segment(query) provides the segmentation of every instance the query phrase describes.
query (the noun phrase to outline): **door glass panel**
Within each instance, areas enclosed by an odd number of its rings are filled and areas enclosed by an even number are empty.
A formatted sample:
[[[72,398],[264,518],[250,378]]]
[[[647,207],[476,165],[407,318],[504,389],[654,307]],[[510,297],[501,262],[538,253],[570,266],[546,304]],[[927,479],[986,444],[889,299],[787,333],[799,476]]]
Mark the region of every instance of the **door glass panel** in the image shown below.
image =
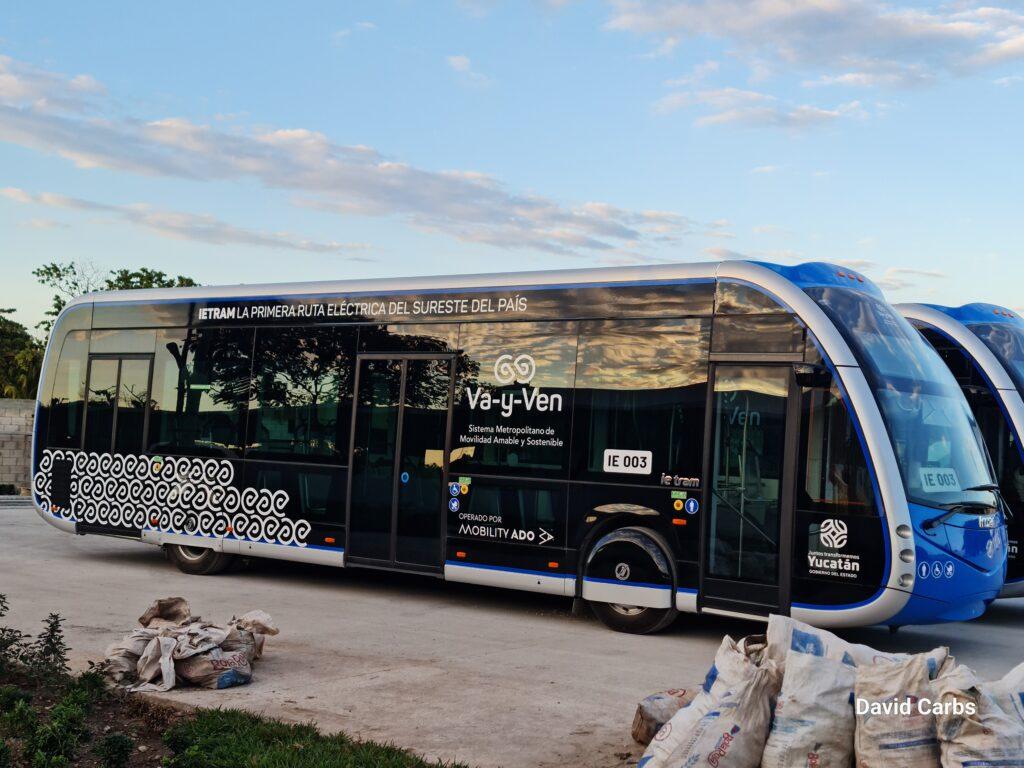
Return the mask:
[[[708,541],[708,575],[714,578],[731,579],[767,585],[778,585],[779,540],[785,434],[785,419],[790,373],[788,368],[776,367],[718,366],[715,377],[714,439],[712,447],[712,479]]]
[[[143,434],[146,409],[149,401],[149,383],[150,361],[146,359],[126,359],[121,362],[121,366],[116,434],[113,452],[125,454],[139,454],[143,449]]]
[[[95,452],[107,453],[111,451],[114,409],[117,398],[118,359],[93,359],[91,363],[87,397],[87,410],[85,450]]]
[[[395,559],[400,562],[424,565],[440,564],[441,505],[446,503],[443,499],[445,437],[447,430],[448,409],[451,380],[451,362],[443,359],[414,359],[407,362],[401,449],[396,547]]]
[[[368,359],[360,362],[355,429],[355,440],[352,460],[351,527],[349,534],[349,555],[356,557],[390,559],[393,502],[402,374],[402,363],[398,360]]]

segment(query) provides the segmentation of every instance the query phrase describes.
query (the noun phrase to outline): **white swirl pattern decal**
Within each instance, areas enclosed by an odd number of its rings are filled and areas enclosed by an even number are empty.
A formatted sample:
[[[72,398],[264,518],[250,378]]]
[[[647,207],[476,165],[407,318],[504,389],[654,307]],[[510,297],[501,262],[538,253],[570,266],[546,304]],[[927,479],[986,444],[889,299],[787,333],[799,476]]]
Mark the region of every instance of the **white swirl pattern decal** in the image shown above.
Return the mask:
[[[311,528],[309,521],[290,519],[283,514],[289,498],[286,491],[233,487],[234,466],[227,460],[186,457],[156,457],[45,449],[33,481],[33,490],[43,511],[57,517],[75,522],[219,538],[229,534],[238,539],[304,547]],[[59,460],[71,460],[70,508],[60,508],[52,500],[52,465]]]

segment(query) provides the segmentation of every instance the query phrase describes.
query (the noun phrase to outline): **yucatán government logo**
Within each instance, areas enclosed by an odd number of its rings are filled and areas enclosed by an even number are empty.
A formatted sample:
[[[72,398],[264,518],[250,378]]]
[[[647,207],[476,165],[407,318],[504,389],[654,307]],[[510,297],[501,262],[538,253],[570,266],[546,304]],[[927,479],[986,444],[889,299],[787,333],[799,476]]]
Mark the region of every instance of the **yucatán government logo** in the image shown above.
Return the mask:
[[[527,354],[519,354],[515,356],[506,353],[499,356],[494,364],[494,375],[498,384],[502,386],[514,383],[527,384],[533,379],[536,373],[536,364],[534,358]]]
[[[821,524],[819,530],[819,536],[821,544],[828,549],[837,550],[844,548],[848,540],[848,527],[846,523],[837,519],[826,519]]]

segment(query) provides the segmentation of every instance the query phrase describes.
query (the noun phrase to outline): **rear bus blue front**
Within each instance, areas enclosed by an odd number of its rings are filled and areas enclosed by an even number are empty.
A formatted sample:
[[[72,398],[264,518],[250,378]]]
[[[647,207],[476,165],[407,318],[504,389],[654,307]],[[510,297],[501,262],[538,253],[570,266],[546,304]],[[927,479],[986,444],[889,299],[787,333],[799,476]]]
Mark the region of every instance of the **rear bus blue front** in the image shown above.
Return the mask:
[[[1005,521],[1001,513],[983,515],[958,513],[929,529],[925,524],[943,514],[942,510],[911,503],[909,507],[915,535],[916,572],[911,598],[900,612],[886,623],[893,625],[921,624],[974,619],[981,615],[1002,589],[1006,572],[1007,537]]]

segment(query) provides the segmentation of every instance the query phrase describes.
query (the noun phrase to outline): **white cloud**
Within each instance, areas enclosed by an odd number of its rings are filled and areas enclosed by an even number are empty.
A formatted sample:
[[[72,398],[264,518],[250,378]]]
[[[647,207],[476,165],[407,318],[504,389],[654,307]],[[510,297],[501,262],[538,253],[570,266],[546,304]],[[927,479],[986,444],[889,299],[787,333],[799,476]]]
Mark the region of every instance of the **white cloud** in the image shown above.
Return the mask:
[[[776,165],[764,165],[753,168],[751,171],[752,174],[763,175],[772,174],[780,170],[780,167]]]
[[[842,117],[867,117],[867,112],[859,101],[850,101],[831,108],[826,108],[808,104],[794,104],[786,103],[769,94],[751,90],[727,87],[678,91],[664,96],[654,104],[655,113],[664,114],[691,107],[702,109],[705,113],[695,119],[695,125],[702,126],[725,125],[729,124],[743,126],[767,126],[794,129],[801,129],[830,122]]]
[[[332,40],[336,45],[340,45],[348,38],[352,36],[353,32],[368,32],[376,30],[376,24],[369,21],[357,21],[354,25],[336,30],[332,36]]]
[[[751,258],[748,254],[739,251],[717,246],[709,247],[702,249],[704,253],[716,259],[729,260],[745,260]]]
[[[613,10],[605,26],[610,29],[628,31],[660,40],[694,38],[724,40],[754,70],[762,70],[769,61],[774,70],[814,71],[824,76],[818,84],[853,85],[904,85],[925,83],[936,77],[1024,59],[1024,16],[1011,8],[994,7],[977,0],[960,0],[927,8],[914,5],[873,0],[612,0]]]
[[[1004,87],[1012,86],[1020,82],[1024,81],[1024,75],[1012,75],[994,79],[994,84]]]
[[[63,222],[57,221],[53,219],[37,217],[38,218],[32,218],[22,222],[22,226],[28,227],[33,229],[42,230],[63,229],[68,228],[68,224]]]
[[[474,70],[470,58],[460,54],[447,56],[446,61],[449,67],[463,78],[467,82],[475,85],[482,86],[490,85],[492,81],[490,78]]]
[[[28,204],[87,213],[105,214],[169,238],[221,245],[237,245],[273,248],[330,254],[341,254],[361,250],[365,246],[313,240],[285,232],[267,232],[237,227],[208,214],[196,214],[154,209],[144,204],[112,205],[46,192],[32,194],[20,188],[0,188],[0,197],[22,204]],[[38,228],[50,228],[67,225],[45,219],[32,219],[29,225]]]
[[[669,87],[675,88],[699,84],[705,80],[707,76],[716,72],[720,69],[720,64],[718,61],[709,59],[694,66],[690,73],[681,77],[668,80],[665,85]]]
[[[59,111],[36,109],[33,98],[0,98],[0,140],[68,159],[81,168],[96,168],[198,181],[253,181],[268,188],[295,192],[303,204],[342,215],[393,217],[419,228],[442,233],[466,242],[566,255],[600,254],[622,249],[637,252],[658,247],[690,234],[716,234],[721,227],[696,222],[678,213],[622,209],[602,202],[567,205],[541,195],[514,192],[493,177],[470,171],[425,169],[403,163],[368,146],[338,144],[322,133],[300,128],[274,129],[202,124],[178,117],[147,119],[132,115],[122,117],[108,104],[104,118],[92,115],[95,106],[69,102]],[[63,76],[46,73],[51,89],[60,92],[70,87]]]

